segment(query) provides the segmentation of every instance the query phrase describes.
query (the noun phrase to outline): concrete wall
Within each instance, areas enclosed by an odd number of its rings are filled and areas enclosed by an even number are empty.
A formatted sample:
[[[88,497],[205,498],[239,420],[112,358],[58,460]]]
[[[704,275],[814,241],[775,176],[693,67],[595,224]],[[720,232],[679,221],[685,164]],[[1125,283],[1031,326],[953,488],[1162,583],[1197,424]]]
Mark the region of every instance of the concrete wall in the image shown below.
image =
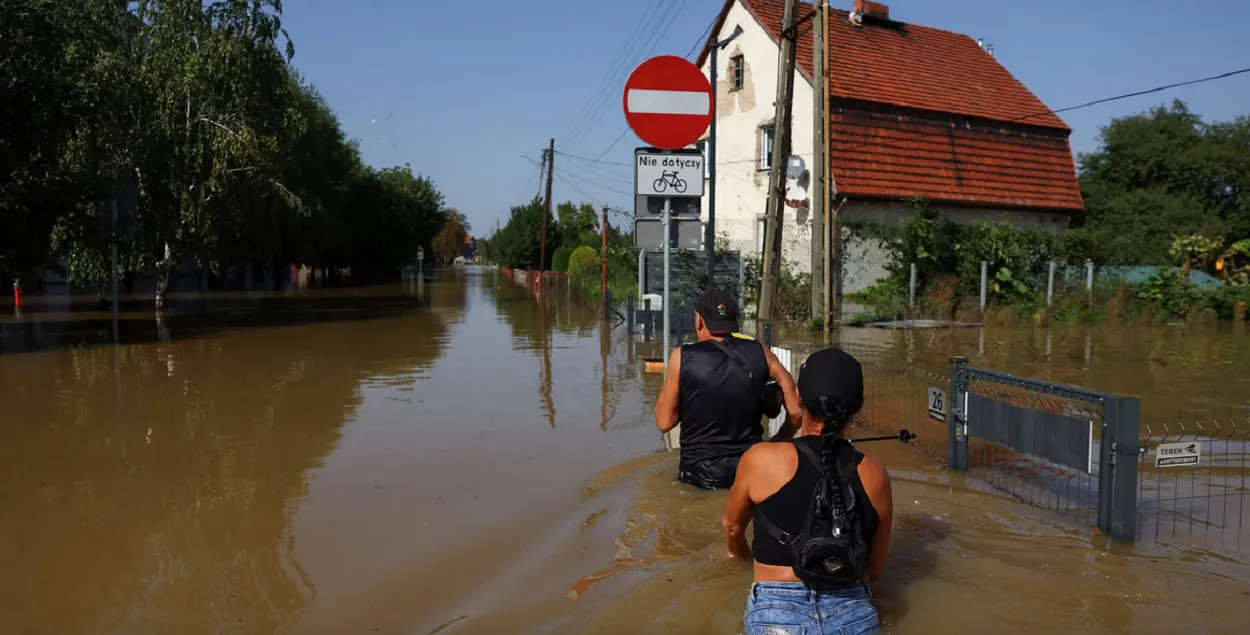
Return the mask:
[[[849,239],[844,243],[842,288],[844,293],[854,293],[872,285],[887,274],[888,255],[880,241],[873,239]],[[1062,213],[1027,212],[988,208],[961,207],[946,205],[935,205],[931,208],[944,217],[958,223],[970,223],[976,221],[992,222],[1009,221],[1015,228],[1038,227],[1060,231],[1067,228],[1068,216]],[[865,200],[849,200],[842,207],[840,213],[844,223],[867,222],[881,224],[899,224],[915,213],[900,202]]]

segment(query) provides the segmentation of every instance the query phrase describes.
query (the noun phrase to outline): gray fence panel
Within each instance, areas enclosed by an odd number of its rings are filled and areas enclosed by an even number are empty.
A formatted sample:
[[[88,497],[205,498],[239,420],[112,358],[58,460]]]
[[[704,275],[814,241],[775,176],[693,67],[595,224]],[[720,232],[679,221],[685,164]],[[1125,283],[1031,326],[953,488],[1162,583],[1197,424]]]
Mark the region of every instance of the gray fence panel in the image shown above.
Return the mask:
[[[1086,473],[1092,473],[1092,425],[1090,421],[1033,409],[1022,408],[1005,402],[976,395],[968,395],[968,432],[972,436],[1003,445],[1016,451],[1043,457],[1058,465],[1062,465]]]

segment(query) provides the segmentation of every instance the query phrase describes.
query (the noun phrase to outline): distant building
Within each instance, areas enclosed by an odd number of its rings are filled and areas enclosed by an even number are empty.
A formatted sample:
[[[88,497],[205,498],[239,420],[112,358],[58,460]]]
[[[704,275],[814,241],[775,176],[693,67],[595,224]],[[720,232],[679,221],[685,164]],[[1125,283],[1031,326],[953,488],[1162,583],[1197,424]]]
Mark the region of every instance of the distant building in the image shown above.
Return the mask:
[[[1007,219],[1015,225],[1066,229],[1070,216],[1084,212],[1068,138],[1071,130],[973,38],[946,30],[892,21],[887,5],[856,0],[852,11],[830,10],[828,40],[830,49],[828,134],[830,141],[833,200],[845,221],[898,222],[910,213],[903,200],[924,195],[941,214],[958,222]],[[726,0],[707,42],[723,39],[740,26],[744,32],[719,54],[717,98],[718,136],[717,231],[730,237],[731,246],[748,254],[761,254],[774,129],[774,105],[784,0]],[[813,46],[809,22],[801,31],[793,105],[792,152],[804,158],[810,170],[813,145]],[[886,254],[875,240],[849,245],[843,259],[842,291],[854,293],[885,275]],[[784,208],[783,261],[791,271],[810,272],[811,222],[805,206]],[[709,50],[706,44],[697,62],[709,75]],[[797,16],[808,16],[814,5],[801,3]]]

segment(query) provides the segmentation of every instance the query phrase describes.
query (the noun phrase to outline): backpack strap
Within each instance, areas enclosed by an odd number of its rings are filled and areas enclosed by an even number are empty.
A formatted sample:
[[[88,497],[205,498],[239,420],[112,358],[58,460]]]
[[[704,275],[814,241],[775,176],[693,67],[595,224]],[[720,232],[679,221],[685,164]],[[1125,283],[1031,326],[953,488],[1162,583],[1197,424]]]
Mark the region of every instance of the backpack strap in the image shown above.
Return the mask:
[[[782,530],[770,521],[765,513],[761,512],[758,516],[761,525],[769,535],[783,544],[790,545],[797,537],[790,534]],[[800,457],[800,461],[806,458],[812,466],[816,468],[818,472],[823,470],[822,465],[819,457],[805,444],[791,441],[792,445],[796,448]],[[816,486],[819,487],[819,480]]]

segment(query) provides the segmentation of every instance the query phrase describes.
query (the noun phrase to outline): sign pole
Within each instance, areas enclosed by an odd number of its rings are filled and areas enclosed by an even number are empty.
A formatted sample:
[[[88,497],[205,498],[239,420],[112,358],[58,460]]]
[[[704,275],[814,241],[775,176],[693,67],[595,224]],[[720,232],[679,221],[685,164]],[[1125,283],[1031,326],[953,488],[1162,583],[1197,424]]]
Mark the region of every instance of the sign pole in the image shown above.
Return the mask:
[[[665,238],[663,244],[663,297],[662,301],[663,323],[663,334],[662,338],[663,346],[664,372],[668,372],[668,362],[671,350],[670,335],[670,267],[671,237],[669,233],[671,210],[671,197],[665,197],[662,218],[662,231]]]

